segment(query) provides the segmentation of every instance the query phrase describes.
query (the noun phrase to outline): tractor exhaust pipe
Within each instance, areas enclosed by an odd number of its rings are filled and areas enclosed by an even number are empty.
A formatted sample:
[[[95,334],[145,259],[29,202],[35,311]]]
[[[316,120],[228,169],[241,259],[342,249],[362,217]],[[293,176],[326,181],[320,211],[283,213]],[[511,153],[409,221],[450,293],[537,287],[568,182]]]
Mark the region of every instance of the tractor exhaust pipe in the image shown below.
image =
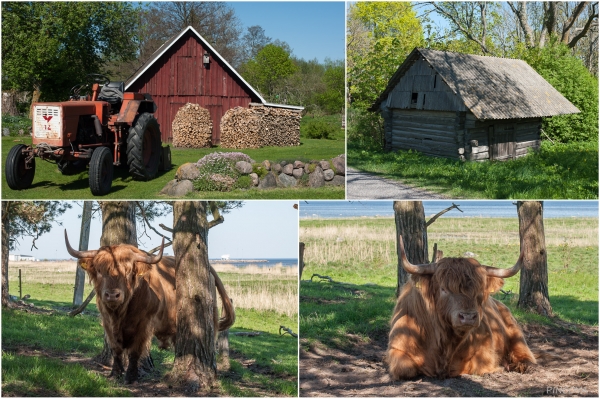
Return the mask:
[[[93,118],[95,130],[98,137],[102,137],[102,127],[98,117],[96,116],[98,115],[92,115],[92,120]]]

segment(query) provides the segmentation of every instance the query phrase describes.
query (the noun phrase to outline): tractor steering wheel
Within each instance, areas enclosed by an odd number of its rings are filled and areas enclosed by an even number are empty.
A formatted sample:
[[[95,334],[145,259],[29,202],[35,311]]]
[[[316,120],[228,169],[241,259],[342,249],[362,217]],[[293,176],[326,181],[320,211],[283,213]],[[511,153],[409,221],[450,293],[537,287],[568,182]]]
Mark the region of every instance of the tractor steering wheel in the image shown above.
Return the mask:
[[[96,83],[107,85],[109,82],[110,84],[110,79],[104,75],[102,74],[101,74],[92,73],[85,76],[95,83]]]
[[[75,98],[78,99],[82,90],[89,88],[89,84],[87,83],[81,83],[72,87],[70,91],[71,91],[71,98]]]

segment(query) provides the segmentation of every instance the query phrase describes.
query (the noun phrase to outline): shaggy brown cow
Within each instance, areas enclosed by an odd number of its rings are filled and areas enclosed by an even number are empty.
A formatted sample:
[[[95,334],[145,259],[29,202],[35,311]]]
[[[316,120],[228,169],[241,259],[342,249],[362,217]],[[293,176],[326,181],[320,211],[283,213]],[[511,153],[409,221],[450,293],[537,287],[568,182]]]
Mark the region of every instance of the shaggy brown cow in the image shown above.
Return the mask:
[[[125,384],[135,382],[138,378],[138,359],[147,353],[153,334],[161,343],[160,348],[166,348],[175,342],[176,324],[175,258],[163,256],[164,238],[159,255],[151,256],[131,245],[104,246],[97,250],[77,251],[70,246],[65,230],[65,240],[68,252],[73,256],[79,259],[78,263],[88,274],[96,292],[97,302],[108,343],[113,353],[113,363],[111,376],[119,377],[123,372],[123,355],[128,354],[128,366],[125,376]],[[224,315],[219,321],[217,306],[214,307],[214,322],[220,332],[234,324],[235,316],[232,304],[220,279],[211,265],[210,270],[223,303]]]
[[[392,378],[405,379],[420,375],[442,378],[458,376],[462,374],[475,374],[480,375],[506,369],[524,372],[528,365],[537,362],[527,345],[522,332],[506,305],[489,296],[503,286],[504,278],[513,276],[521,269],[524,255],[523,250],[516,264],[511,269],[499,269],[479,264],[474,258],[444,258],[435,263],[422,265],[408,263],[401,236],[399,242],[403,267],[411,275],[398,300],[392,317],[386,361]]]

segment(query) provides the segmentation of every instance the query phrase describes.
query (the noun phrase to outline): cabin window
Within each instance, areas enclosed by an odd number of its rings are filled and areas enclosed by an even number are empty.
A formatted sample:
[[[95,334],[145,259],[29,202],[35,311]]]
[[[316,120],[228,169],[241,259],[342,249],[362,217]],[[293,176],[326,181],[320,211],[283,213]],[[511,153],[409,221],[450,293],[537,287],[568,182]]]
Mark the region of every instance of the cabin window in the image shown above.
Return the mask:
[[[423,97],[422,108],[426,107],[425,106],[425,104],[426,94],[423,94]]]
[[[433,88],[436,88],[437,79],[437,75],[434,75]]]
[[[411,108],[416,108],[417,103],[418,99],[418,93],[412,93],[411,102]]]

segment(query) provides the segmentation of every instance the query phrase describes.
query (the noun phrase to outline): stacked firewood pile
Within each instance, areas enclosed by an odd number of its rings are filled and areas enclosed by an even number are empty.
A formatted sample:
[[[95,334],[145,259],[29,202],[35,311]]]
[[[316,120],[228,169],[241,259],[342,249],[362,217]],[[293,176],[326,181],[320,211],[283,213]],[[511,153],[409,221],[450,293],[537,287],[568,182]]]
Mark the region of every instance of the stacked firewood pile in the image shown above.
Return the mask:
[[[296,146],[300,144],[300,126],[301,112],[287,109],[253,105],[250,109],[237,107],[226,112],[221,121],[221,146],[227,148],[257,148],[267,146]]]
[[[240,107],[236,107],[227,111],[221,119],[220,130],[221,128],[220,143],[221,147],[238,149],[247,148],[261,148],[261,140],[260,135],[262,127],[262,120],[261,115],[250,109]]]
[[[212,123],[209,111],[196,104],[188,103],[179,109],[172,123],[173,146],[180,148],[202,148],[211,147],[212,143]]]

